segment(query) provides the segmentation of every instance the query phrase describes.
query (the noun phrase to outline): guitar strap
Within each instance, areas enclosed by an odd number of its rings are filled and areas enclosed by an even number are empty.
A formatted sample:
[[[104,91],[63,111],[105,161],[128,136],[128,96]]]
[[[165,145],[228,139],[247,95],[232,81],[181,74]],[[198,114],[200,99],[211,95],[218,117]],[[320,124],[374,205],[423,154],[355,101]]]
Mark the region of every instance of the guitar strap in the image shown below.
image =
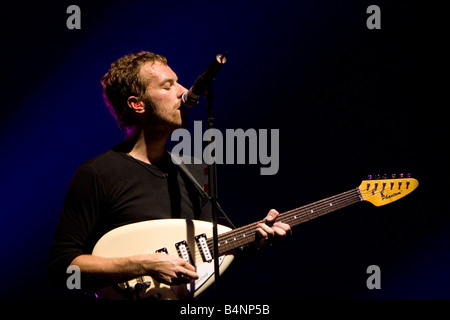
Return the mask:
[[[171,153],[170,152],[170,156],[177,159],[179,164],[176,164],[189,179],[193,184],[199,193],[202,199],[202,202],[210,200],[210,196],[204,191],[202,186],[200,184],[195,178],[183,162],[175,155]],[[226,220],[230,227],[234,229],[236,228],[229,218],[223,210],[217,201],[216,202],[216,207],[217,209],[225,220]]]

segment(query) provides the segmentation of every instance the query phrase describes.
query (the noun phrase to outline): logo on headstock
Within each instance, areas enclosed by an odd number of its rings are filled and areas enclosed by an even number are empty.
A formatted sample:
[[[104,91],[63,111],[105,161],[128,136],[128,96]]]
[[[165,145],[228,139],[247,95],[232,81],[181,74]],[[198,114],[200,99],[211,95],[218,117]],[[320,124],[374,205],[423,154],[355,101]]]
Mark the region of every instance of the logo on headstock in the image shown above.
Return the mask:
[[[389,195],[385,195],[384,196],[383,191],[380,192],[381,196],[382,201],[383,200],[387,200],[397,196],[401,195],[401,191],[393,193]]]

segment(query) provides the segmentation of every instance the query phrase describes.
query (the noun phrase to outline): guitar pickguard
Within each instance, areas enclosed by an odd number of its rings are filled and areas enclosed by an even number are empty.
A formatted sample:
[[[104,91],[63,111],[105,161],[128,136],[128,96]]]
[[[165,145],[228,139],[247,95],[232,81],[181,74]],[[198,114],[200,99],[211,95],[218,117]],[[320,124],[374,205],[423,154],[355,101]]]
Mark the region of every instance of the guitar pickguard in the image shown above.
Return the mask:
[[[171,286],[172,291],[179,297],[190,297],[197,291],[210,279],[211,279],[214,274],[214,264],[212,260],[211,262],[207,262],[200,264],[196,267],[196,271],[199,277],[198,279],[191,283],[173,286]],[[219,265],[221,265],[225,257],[219,257]]]

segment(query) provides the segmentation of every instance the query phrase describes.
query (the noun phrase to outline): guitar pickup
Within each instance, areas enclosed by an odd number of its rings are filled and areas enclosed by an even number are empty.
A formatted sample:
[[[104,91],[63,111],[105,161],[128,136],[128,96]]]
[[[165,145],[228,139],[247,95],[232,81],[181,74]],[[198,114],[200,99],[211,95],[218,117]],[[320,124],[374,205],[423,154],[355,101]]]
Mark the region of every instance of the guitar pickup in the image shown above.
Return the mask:
[[[198,235],[195,238],[197,245],[201,254],[202,258],[204,262],[209,262],[213,259],[209,248],[206,240],[207,238],[205,233]]]
[[[178,252],[179,256],[187,262],[193,265],[194,265],[193,261],[187,242],[184,240],[175,244],[175,246]]]
[[[155,253],[161,253],[168,254],[168,251],[166,247],[163,247],[163,248],[156,250]]]

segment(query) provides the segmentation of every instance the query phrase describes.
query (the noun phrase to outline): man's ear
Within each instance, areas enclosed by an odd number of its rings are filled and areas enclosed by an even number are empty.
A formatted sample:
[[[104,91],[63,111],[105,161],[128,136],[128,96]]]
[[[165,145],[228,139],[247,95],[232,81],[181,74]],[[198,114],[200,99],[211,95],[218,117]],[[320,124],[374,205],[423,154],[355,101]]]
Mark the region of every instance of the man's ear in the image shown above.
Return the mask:
[[[145,108],[144,103],[134,96],[130,96],[127,100],[127,105],[137,113],[141,113],[145,112]]]

